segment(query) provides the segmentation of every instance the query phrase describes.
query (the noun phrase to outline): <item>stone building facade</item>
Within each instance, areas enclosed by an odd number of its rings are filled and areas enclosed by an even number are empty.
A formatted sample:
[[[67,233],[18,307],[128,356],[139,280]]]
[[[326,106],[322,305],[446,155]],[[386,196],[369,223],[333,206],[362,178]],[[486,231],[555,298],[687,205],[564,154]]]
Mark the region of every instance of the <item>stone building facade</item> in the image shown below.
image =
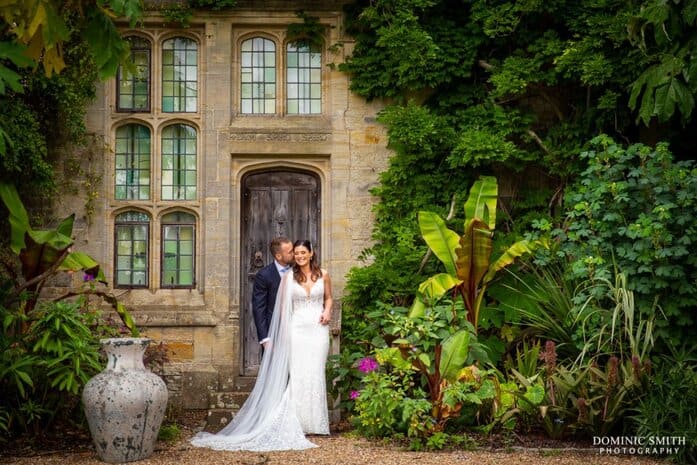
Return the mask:
[[[164,372],[171,396],[185,408],[225,407],[235,402],[235,393],[251,384],[258,361],[248,306],[253,272],[269,260],[268,239],[277,234],[313,239],[324,267],[332,274],[335,298],[332,351],[337,351],[345,275],[356,264],[360,251],[370,245],[373,199],[369,192],[389,159],[384,129],[375,122],[380,103],[369,103],[349,92],[349,78],[335,67],[351,53],[352,41],[343,31],[342,1],[240,1],[234,9],[195,15],[186,29],[166,22],[161,13],[149,13],[143,25],[133,29],[123,26],[123,34],[130,39],[135,68],[101,85],[85,123],[104,145],[104,150],[86,150],[79,158],[81,175],[66,167],[65,177],[80,191],[60,204],[65,213],[87,212],[76,224],[76,246],[101,262],[114,292],[131,311],[144,334],[167,347],[169,359]],[[288,42],[288,24],[301,22],[295,12],[301,8],[325,27],[322,47]]]

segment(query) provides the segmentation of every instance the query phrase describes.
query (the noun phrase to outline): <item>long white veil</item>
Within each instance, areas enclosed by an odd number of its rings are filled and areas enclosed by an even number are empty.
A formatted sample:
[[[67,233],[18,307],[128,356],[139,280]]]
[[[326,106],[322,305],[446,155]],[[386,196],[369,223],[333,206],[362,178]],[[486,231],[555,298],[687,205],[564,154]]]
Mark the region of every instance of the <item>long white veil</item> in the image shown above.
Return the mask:
[[[280,284],[269,330],[270,343],[264,351],[255,386],[246,401],[230,423],[217,434],[202,432],[192,438],[191,443],[195,446],[223,450],[240,450],[261,451],[303,449],[317,447],[305,438],[296,414],[289,387],[290,337],[290,318],[292,309],[291,288],[293,280],[291,270],[285,274]]]

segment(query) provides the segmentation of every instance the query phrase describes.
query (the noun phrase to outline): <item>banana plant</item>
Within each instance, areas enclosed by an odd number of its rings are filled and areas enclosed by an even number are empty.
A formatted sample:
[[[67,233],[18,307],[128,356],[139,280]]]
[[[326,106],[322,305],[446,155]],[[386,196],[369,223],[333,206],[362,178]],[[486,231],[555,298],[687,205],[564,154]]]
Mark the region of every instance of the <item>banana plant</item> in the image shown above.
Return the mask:
[[[446,227],[445,221],[433,212],[421,211],[417,215],[422,236],[434,255],[439,258],[444,265],[446,272],[437,274],[429,278],[419,286],[419,291],[410,312],[411,316],[422,315],[428,303],[432,305],[449,292],[462,298],[467,312],[467,319],[477,330],[480,310],[487,288],[499,271],[513,263],[518,257],[532,252],[539,243],[522,240],[512,245],[496,259],[492,259],[493,237],[495,228],[498,191],[496,177],[482,176],[473,184],[464,207],[466,217],[462,236]]]
[[[10,249],[18,257],[21,267],[22,280],[17,279],[14,288],[6,298],[5,304],[21,301],[20,311],[26,315],[30,314],[36,306],[42,288],[48,279],[60,271],[84,272],[90,281],[97,281],[106,283],[106,279],[97,261],[85,253],[71,250],[73,243],[72,236],[74,214],[62,220],[54,230],[36,230],[31,227],[28,215],[14,185],[0,182],[0,197],[8,210],[11,233],[10,238]],[[110,294],[91,288],[86,292],[70,292],[61,298],[65,298],[84,293],[98,295],[111,304],[133,336],[138,336],[138,331],[132,317],[125,307]]]

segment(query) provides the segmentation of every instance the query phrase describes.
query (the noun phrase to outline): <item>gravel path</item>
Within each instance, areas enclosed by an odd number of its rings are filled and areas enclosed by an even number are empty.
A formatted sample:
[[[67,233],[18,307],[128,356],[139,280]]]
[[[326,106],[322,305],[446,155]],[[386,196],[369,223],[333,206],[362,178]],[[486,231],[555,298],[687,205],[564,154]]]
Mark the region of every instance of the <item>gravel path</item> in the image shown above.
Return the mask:
[[[263,453],[214,451],[190,446],[186,438],[170,445],[159,446],[152,456],[135,464],[142,465],[292,465],[306,464],[349,465],[402,465],[406,464],[421,465],[471,464],[474,465],[515,464],[544,465],[548,464],[583,465],[605,464],[610,465],[662,465],[666,463],[654,457],[636,456],[601,455],[597,449],[573,450],[543,449],[519,449],[495,451],[488,450],[441,452],[413,452],[344,434],[339,434],[328,437],[314,437],[310,439],[320,447],[311,450]],[[15,465],[55,464],[60,465],[103,465],[93,451],[79,451],[70,453],[63,452],[47,453],[31,457],[0,457],[0,462]]]

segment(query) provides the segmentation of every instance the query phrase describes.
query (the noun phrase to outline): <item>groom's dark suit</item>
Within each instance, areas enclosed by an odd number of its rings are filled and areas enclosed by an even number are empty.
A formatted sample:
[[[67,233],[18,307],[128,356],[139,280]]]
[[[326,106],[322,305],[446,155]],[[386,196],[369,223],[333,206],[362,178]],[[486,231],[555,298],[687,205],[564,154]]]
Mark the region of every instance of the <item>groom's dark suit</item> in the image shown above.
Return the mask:
[[[275,304],[277,293],[281,279],[280,274],[276,266],[275,260],[270,264],[264,267],[256,273],[254,283],[252,297],[252,309],[259,342],[268,337],[268,332]]]

